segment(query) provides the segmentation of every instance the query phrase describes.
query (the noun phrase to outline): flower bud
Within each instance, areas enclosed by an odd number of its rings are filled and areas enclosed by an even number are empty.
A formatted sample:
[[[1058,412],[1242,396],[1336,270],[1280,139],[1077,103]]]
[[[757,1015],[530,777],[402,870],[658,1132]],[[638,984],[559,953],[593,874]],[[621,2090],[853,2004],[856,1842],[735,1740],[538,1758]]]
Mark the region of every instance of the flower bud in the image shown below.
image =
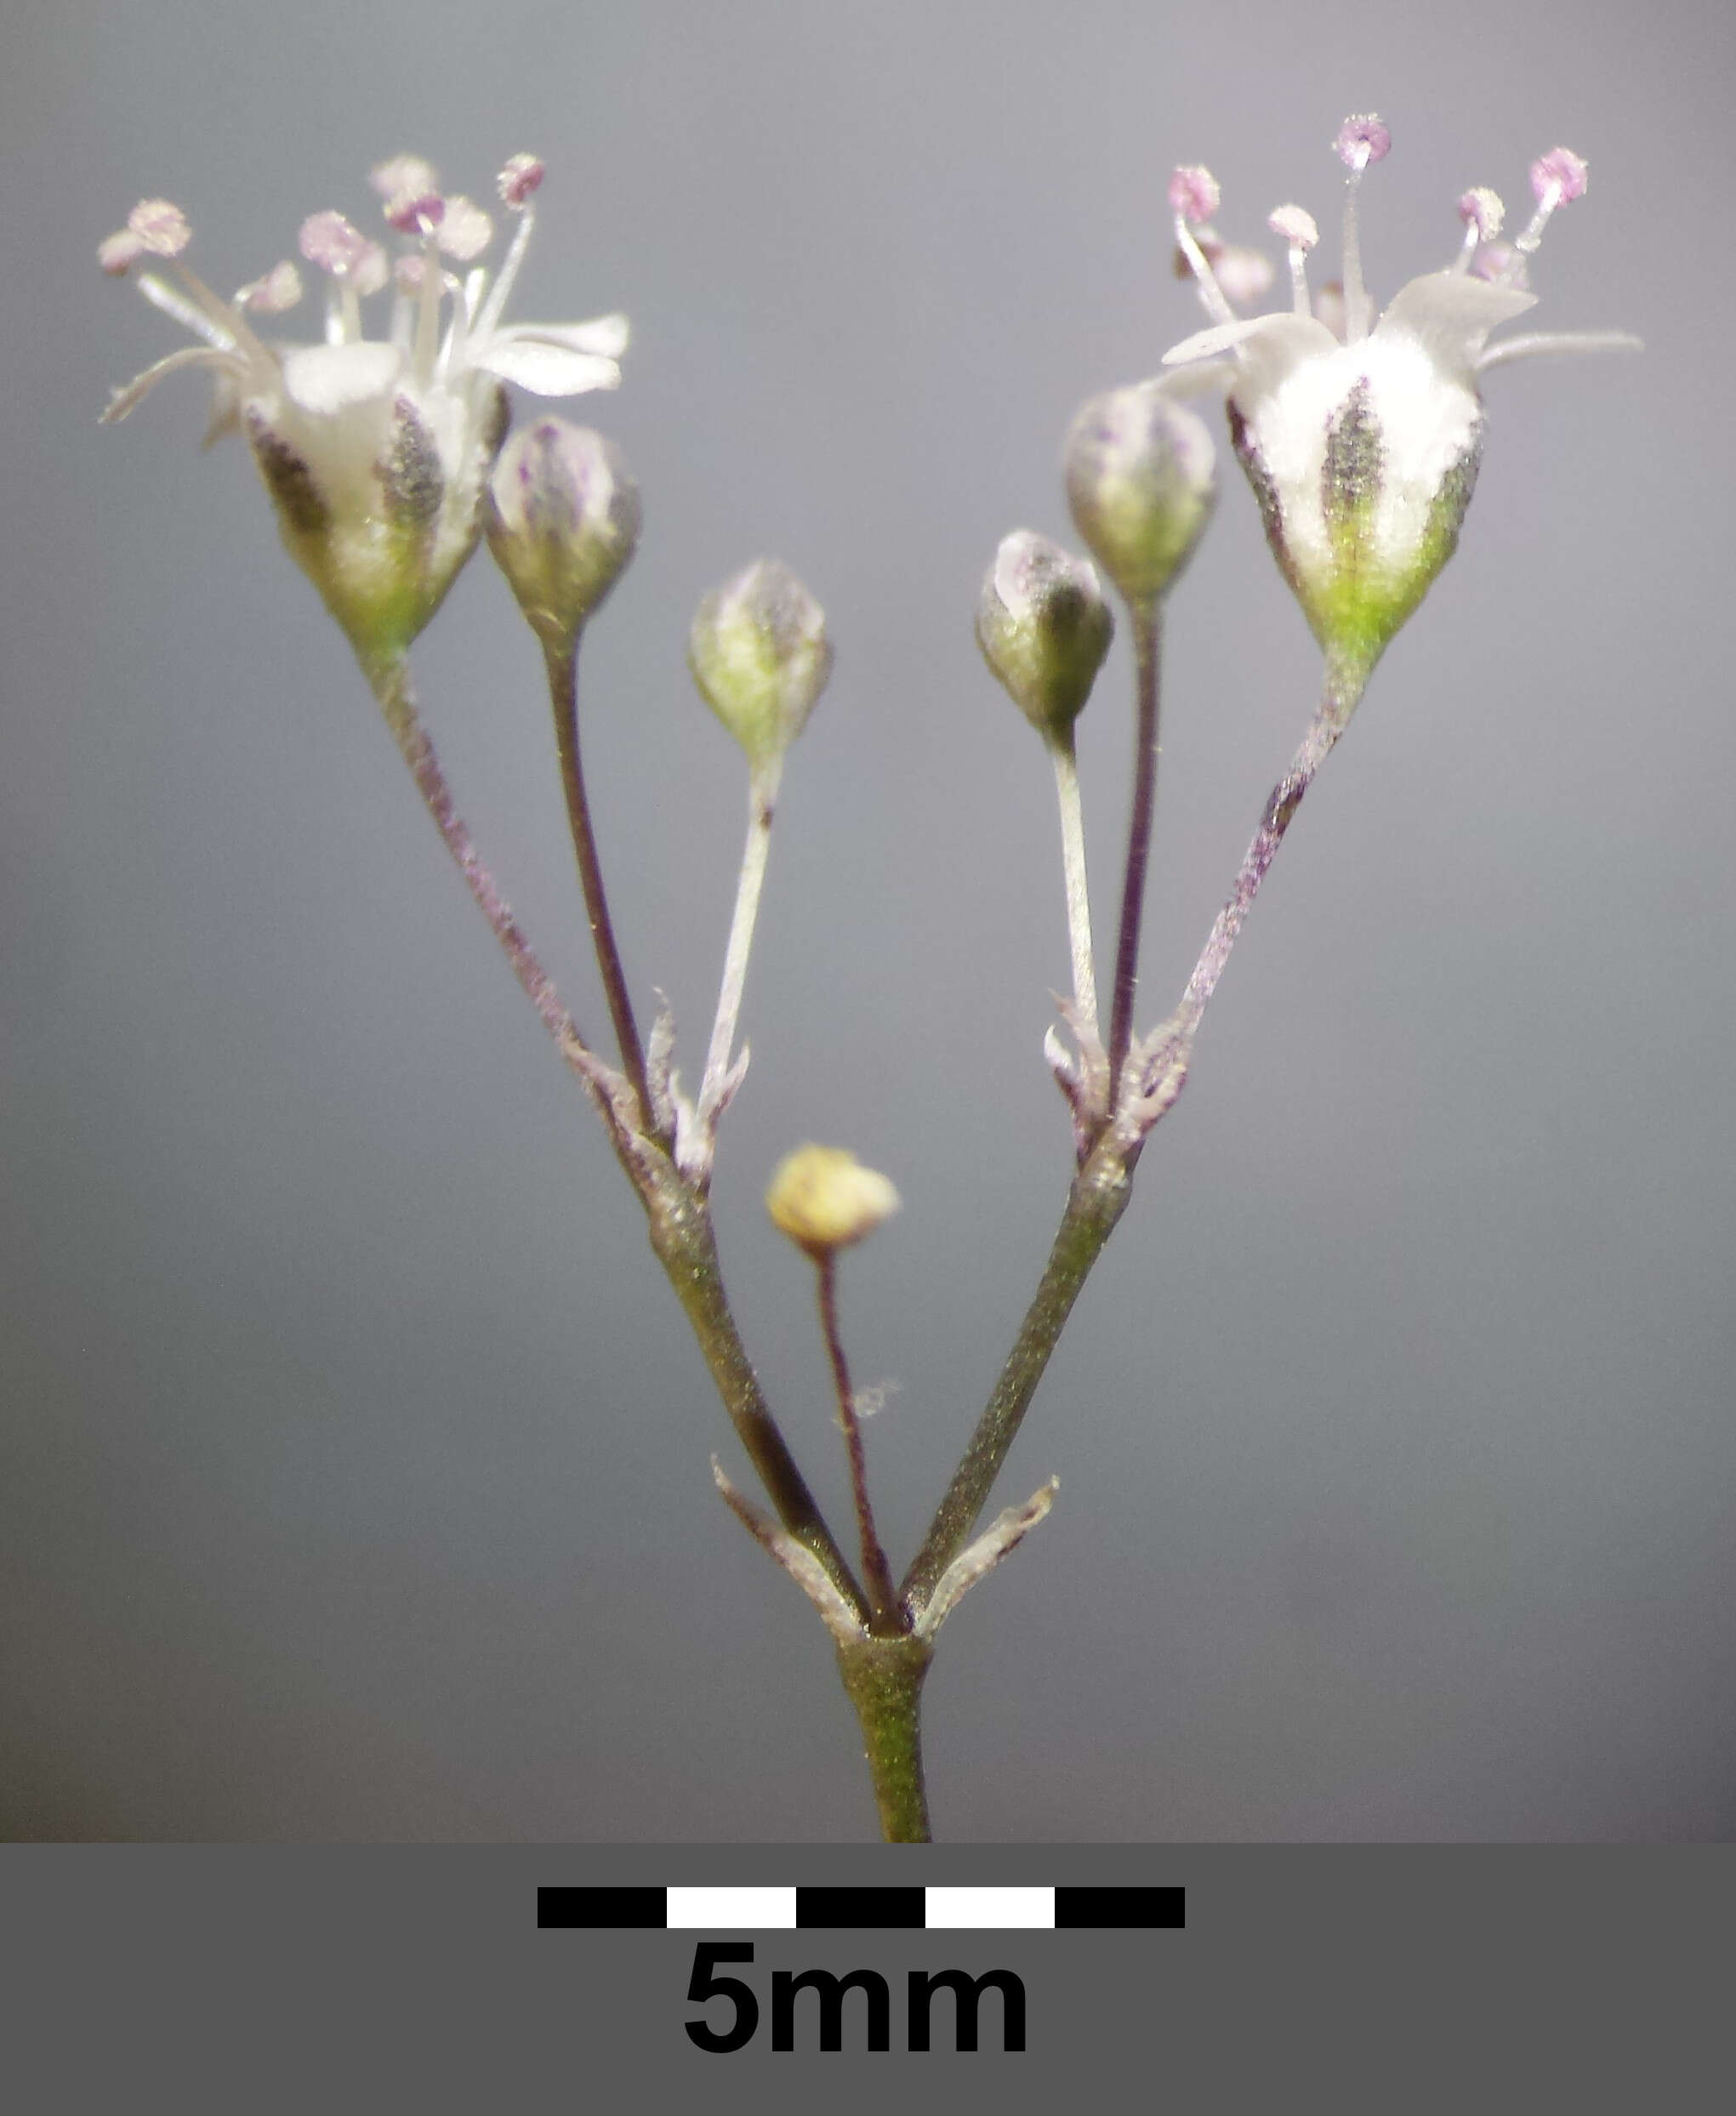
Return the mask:
[[[798,1148],[779,1163],[765,1196],[767,1211],[777,1230],[817,1261],[837,1249],[859,1243],[899,1209],[899,1197],[889,1178],[864,1166],[847,1150],[811,1144]]]
[[[1080,408],[1069,431],[1063,457],[1066,483],[1074,522],[1099,564],[1130,605],[1137,607],[1165,594],[1183,568],[1207,526],[1216,497],[1215,446],[1201,418],[1157,385],[1147,384],[1118,390],[1090,400]]]
[[[1071,726],[1085,702],[1113,637],[1113,621],[1094,566],[1032,531],[1018,531],[1004,538],[983,583],[976,620],[976,638],[990,668],[1033,726],[1050,743],[1070,740]]]
[[[491,549],[532,628],[546,646],[567,648],[625,569],[636,548],[642,518],[640,493],[617,447],[599,433],[549,416],[512,435],[498,462],[489,486],[485,526]]]
[[[703,597],[694,617],[689,643],[689,667],[702,697],[741,745],[756,773],[777,765],[804,725],[829,677],[833,658],[822,610],[795,574],[778,561],[762,559]]]

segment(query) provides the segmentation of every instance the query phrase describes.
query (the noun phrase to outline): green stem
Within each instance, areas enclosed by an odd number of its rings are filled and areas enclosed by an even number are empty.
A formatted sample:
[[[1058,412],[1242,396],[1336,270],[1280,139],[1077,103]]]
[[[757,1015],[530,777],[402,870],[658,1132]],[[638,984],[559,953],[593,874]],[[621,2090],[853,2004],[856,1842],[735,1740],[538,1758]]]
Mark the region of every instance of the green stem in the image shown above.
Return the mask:
[[[703,1195],[665,1163],[666,1174],[638,1183],[649,1221],[652,1244],[690,1323],[725,1409],[784,1527],[812,1552],[862,1622],[868,1622],[868,1607],[766,1402],[759,1380],[742,1341],[725,1289],[709,1207]]]
[[[1084,1282],[1126,1207],[1131,1179],[1113,1130],[1104,1135],[1075,1177],[1047,1265],[990,1399],[902,1587],[902,1600],[920,1611],[945,1569],[964,1548],[993,1485]]]
[[[884,1840],[890,1843],[927,1843],[931,1839],[920,1745],[919,1703],[922,1687],[932,1655],[932,1647],[914,1637],[866,1638],[838,1646],[838,1658],[844,1684],[860,1722]]]

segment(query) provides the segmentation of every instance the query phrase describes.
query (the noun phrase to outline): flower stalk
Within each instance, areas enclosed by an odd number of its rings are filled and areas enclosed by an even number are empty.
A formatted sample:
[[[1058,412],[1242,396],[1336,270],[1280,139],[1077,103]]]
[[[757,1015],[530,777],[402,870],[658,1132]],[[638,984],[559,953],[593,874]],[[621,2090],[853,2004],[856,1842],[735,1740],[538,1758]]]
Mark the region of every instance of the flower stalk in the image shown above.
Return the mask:
[[[873,1627],[878,1634],[901,1635],[904,1630],[888,1561],[878,1533],[868,1490],[860,1415],[846,1362],[836,1308],[836,1249],[828,1249],[816,1257],[817,1301],[822,1329],[834,1381],[840,1425],[845,1440]]]
[[[1133,787],[1120,912],[1108,1056],[1110,1107],[1113,1107],[1132,1035],[1137,985],[1139,950],[1159,756],[1159,691],[1163,603],[1154,596],[1130,609],[1136,662],[1136,729]]]
[[[702,1138],[711,1131],[730,1090],[732,1053],[766,871],[782,767],[780,757],[750,771],[748,821],[717,1004],[697,1106]]]
[[[1049,744],[1056,779],[1062,845],[1063,870],[1073,987],[1073,1027],[1083,1040],[1095,1039],[1098,1033],[1098,1016],[1082,805],[1074,739],[1071,727]]]
[[[544,654],[564,798],[596,958],[623,1069],[646,1128],[652,1128],[652,1109],[643,1049],[610,913],[583,774],[578,714],[578,667],[580,632],[575,632],[567,644],[544,640]]]

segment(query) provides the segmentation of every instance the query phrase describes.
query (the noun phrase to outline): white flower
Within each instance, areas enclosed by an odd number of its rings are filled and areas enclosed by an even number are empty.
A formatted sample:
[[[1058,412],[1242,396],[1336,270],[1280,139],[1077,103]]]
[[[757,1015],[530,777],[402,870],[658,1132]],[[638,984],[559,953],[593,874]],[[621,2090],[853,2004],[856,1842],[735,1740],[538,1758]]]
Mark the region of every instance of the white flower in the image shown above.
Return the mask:
[[[139,273],[140,292],[203,342],[162,359],[113,395],[104,421],[123,418],[165,375],[196,367],[212,375],[215,399],[208,440],[233,429],[245,433],[276,508],[284,540],[366,662],[390,663],[427,623],[478,540],[486,482],[509,425],[503,382],[555,398],[618,385],[629,327],[620,315],[572,325],[502,325],[502,312],[527,247],[542,164],[518,155],[499,173],[499,196],[519,223],[497,278],[476,267],[458,280],[445,261],[470,264],[492,238],[490,217],[467,199],[439,192],[432,169],[415,156],[396,156],[372,173],[389,225],[412,244],[396,260],[334,211],[311,215],[300,230],[301,256],[327,276],[326,334],[322,344],[280,346],[260,337],[254,321],[292,307],[301,295],[300,274],[287,261],[223,301],[180,261],[191,234],[184,215],[165,201],[144,201],[98,252],[104,270],[122,273],[139,259],[163,259],[178,284],[151,270]],[[395,295],[387,337],[363,336],[360,303],[390,282]]]
[[[1484,418],[1477,378],[1495,366],[1534,354],[1637,346],[1625,333],[1533,334],[1488,346],[1489,333],[1534,304],[1522,277],[1551,213],[1585,190],[1585,163],[1559,148],[1533,165],[1537,213],[1511,248],[1494,242],[1503,219],[1500,198],[1479,187],[1460,200],[1466,239],[1451,266],[1409,281],[1375,321],[1361,276],[1355,203],[1362,172],[1386,154],[1387,129],[1373,116],[1347,119],[1335,145],[1348,169],[1340,327],[1335,330],[1309,304],[1305,261],[1317,238],[1313,219],[1299,207],[1280,207],[1268,223],[1289,247],[1293,310],[1238,320],[1192,226],[1217,206],[1217,187],[1204,169],[1178,169],[1170,188],[1178,242],[1192,268],[1214,324],[1165,354],[1166,367],[1217,362],[1227,388],[1232,441],[1261,505],[1272,548],[1322,646],[1361,680],[1452,554],[1477,476]]]

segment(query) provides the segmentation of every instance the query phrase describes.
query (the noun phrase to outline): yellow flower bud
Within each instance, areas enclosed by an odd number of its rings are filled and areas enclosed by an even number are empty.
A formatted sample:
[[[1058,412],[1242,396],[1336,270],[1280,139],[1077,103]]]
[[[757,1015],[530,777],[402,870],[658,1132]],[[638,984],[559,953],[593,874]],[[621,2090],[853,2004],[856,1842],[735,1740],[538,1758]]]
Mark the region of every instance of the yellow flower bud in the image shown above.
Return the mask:
[[[896,1211],[901,1200],[889,1178],[861,1164],[849,1150],[810,1144],[794,1150],[778,1164],[766,1194],[766,1209],[776,1227],[816,1260],[834,1250],[862,1241]]]

